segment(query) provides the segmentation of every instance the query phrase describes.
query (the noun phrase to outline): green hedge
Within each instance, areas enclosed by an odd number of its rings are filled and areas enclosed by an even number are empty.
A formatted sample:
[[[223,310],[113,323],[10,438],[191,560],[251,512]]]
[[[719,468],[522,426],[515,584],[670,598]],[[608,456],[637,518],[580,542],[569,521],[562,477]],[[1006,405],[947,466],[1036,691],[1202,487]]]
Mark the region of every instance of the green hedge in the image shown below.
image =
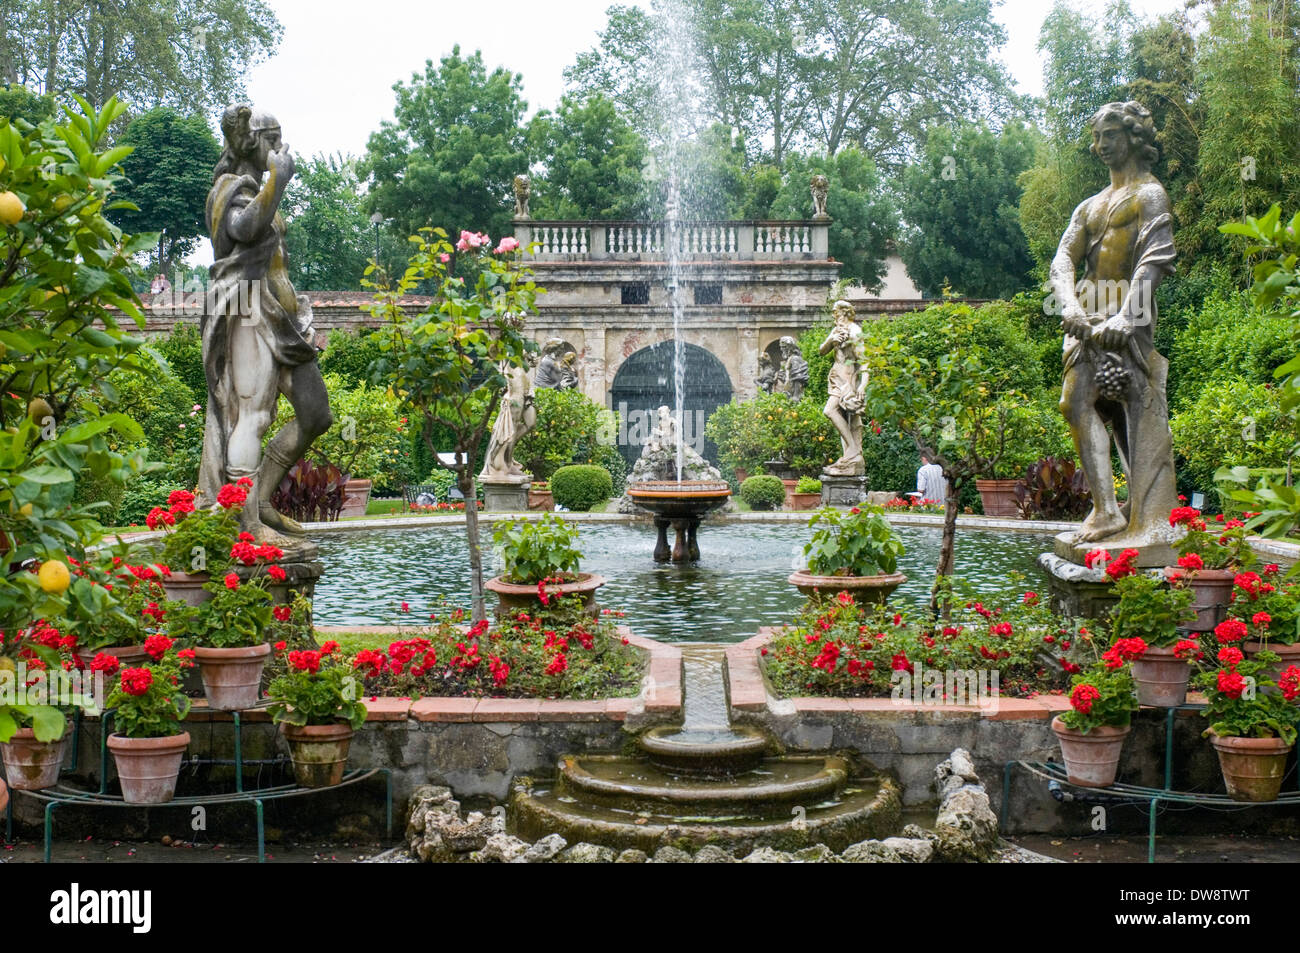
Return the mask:
[[[747,478],[740,486],[740,496],[753,510],[773,510],[781,508],[785,500],[785,486],[780,478],[768,475],[759,475]]]
[[[613,481],[608,471],[601,467],[593,465],[570,465],[558,469],[551,475],[550,486],[555,503],[575,512],[583,512],[611,498],[613,494]]]

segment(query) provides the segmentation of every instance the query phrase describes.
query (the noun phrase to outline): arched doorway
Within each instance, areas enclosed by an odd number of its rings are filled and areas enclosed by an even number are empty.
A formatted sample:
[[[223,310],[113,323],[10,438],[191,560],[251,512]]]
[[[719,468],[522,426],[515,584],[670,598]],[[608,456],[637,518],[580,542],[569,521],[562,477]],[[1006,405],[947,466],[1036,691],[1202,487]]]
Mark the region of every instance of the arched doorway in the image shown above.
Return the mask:
[[[621,417],[619,448],[630,467],[640,455],[642,446],[654,428],[658,406],[675,407],[674,374],[674,342],[667,341],[638,350],[628,357],[619,368],[610,389],[610,405]],[[683,345],[684,369],[684,419],[680,424],[685,441],[712,463],[717,463],[717,447],[704,437],[705,422],[717,407],[731,401],[732,385],[725,367],[719,359],[704,348],[687,343]]]

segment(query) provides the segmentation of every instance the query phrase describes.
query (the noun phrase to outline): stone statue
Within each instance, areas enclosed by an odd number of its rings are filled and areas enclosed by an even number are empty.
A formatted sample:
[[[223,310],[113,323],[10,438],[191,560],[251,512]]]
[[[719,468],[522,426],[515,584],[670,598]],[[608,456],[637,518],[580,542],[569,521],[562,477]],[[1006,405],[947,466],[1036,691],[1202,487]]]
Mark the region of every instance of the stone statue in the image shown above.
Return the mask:
[[[763,393],[770,394],[774,391],[777,381],[777,373],[770,356],[765,352],[761,352],[758,359],[759,368],[756,383],[758,390]]]
[[[513,182],[513,189],[515,197],[515,206],[514,217],[517,221],[530,219],[529,206],[531,191],[530,177],[525,174],[515,175]]]
[[[677,481],[677,449],[679,429],[678,422],[673,418],[670,408],[665,405],[658,408],[656,427],[643,446],[641,455],[628,478],[628,482],[639,483],[650,481]],[[720,480],[722,475],[688,444],[682,446],[683,454],[682,479],[687,481],[700,480]]]
[[[1158,157],[1151,112],[1137,102],[1112,102],[1102,107],[1091,119],[1093,153],[1110,169],[1110,186],[1078,205],[1062,238],[1050,272],[1053,292],[1062,309],[1064,337],[1064,379],[1060,407],[1068,422],[1093,499],[1093,509],[1070,542],[1079,547],[1101,544],[1110,549],[1156,547],[1141,564],[1165,564],[1168,554],[1155,551],[1173,540],[1167,517],[1176,503],[1174,462],[1166,401],[1167,362],[1153,347],[1156,313],[1154,293],[1161,280],[1172,270],[1175,253],[1170,205],[1166,192],[1149,170]],[[1109,424],[1128,480],[1129,500],[1122,508],[1115,499]],[[1084,280],[1076,285],[1077,268],[1084,265]]]
[[[802,355],[797,341],[792,336],[785,336],[780,339],[779,344],[783,357],[779,383],[781,392],[787,394],[792,401],[798,401],[802,398],[809,376],[808,364]]]
[[[499,411],[492,432],[482,472],[478,475],[480,481],[500,483],[531,483],[531,475],[514,459],[513,452],[519,440],[536,426],[537,416],[530,370],[536,354],[529,354],[527,366],[502,365],[502,371],[507,379],[507,388],[501,399]]]
[[[558,356],[565,344],[560,338],[550,338],[542,345],[540,358],[534,379],[533,386],[537,389],[557,389],[562,386],[563,370]]]
[[[227,107],[220,121],[225,143],[206,202],[206,216],[214,257],[211,273],[213,308],[201,321],[203,359],[209,395],[199,478],[200,499],[213,506],[221,485],[248,477],[253,481],[241,518],[241,529],[293,556],[306,556],[315,547],[282,533],[301,534],[299,524],[275,511],[269,499],[287,472],[332,424],[328,396],[317,361],[310,303],[305,295],[297,295],[289,279],[285,224],[277,209],[296,167],[275,117],[246,105]],[[289,400],[295,414],[262,451],[263,435],[274,420],[280,393]]]
[[[842,453],[839,459],[825,468],[825,473],[837,476],[859,476],[865,472],[862,450],[863,425],[861,415],[865,405],[865,392],[868,380],[862,357],[862,331],[855,319],[855,308],[848,301],[838,300],[833,307],[834,326],[818,350],[822,355],[834,350],[835,358],[828,377],[828,399],[823,411],[835,427],[841,439]]]
[[[560,372],[559,389],[577,389],[579,382],[576,366],[576,352],[568,351],[563,356],[560,362]]]
[[[830,217],[827,212],[827,200],[829,185],[828,178],[822,174],[814,174],[811,179],[810,185],[814,208],[814,220],[824,220]]]

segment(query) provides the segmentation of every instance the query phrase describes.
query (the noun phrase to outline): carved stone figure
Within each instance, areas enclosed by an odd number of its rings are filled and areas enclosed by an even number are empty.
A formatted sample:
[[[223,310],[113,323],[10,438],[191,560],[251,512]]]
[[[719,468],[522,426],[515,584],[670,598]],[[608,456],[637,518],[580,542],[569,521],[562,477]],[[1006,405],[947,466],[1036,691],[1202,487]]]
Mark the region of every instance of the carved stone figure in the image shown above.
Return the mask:
[[[284,221],[277,208],[296,167],[274,116],[243,104],[227,107],[220,122],[225,141],[206,203],[206,218],[214,254],[211,276],[215,307],[201,319],[202,351],[209,396],[199,479],[200,499],[212,506],[222,484],[249,477],[253,482],[241,518],[241,529],[298,557],[315,548],[283,533],[302,533],[297,523],[275,511],[268,501],[283,477],[332,422],[328,396],[317,361],[311,308],[306,295],[297,295],[289,279]],[[263,436],[275,417],[279,394],[287,397],[295,414],[262,451]]]
[[[811,179],[810,185],[814,208],[814,220],[823,220],[830,217],[827,212],[827,200],[829,185],[828,178],[822,174],[814,174]]]
[[[530,177],[525,174],[515,175],[513,182],[513,187],[515,198],[515,207],[514,218],[518,220],[530,219],[529,206],[531,191]]]
[[[560,338],[550,338],[542,345],[540,360],[538,364],[533,384],[536,389],[556,389],[562,387],[563,373],[559,355],[565,343]]]
[[[634,483],[650,481],[677,481],[677,450],[679,427],[678,422],[673,418],[670,408],[665,405],[658,408],[656,426],[644,444],[641,455],[634,465],[628,481]],[[720,472],[712,466],[695,450],[688,444],[682,446],[683,454],[682,479],[688,481],[721,479]]]
[[[1067,420],[1092,494],[1093,509],[1070,542],[1080,547],[1101,544],[1110,549],[1158,547],[1171,541],[1168,513],[1176,503],[1174,461],[1166,401],[1167,361],[1155,350],[1153,340],[1157,316],[1154,293],[1161,280],[1172,271],[1175,254],[1169,198],[1150,170],[1158,155],[1151,112],[1138,102],[1115,102],[1104,105],[1091,119],[1092,151],[1110,170],[1110,185],[1077,206],[1051,266],[1051,287],[1062,308],[1064,379],[1060,407]],[[1109,424],[1128,480],[1129,500],[1123,507],[1115,499]],[[1167,554],[1154,551],[1138,564],[1162,564]],[[1083,281],[1076,284],[1078,266],[1084,266]]]
[[[771,394],[777,385],[777,372],[769,355],[765,352],[761,352],[758,359],[759,368],[756,383],[758,390],[763,393]]]
[[[780,339],[779,344],[783,357],[783,361],[780,373],[779,383],[781,392],[786,393],[793,402],[801,399],[809,377],[808,365],[801,352],[798,343],[793,337],[785,336]]]
[[[842,453],[839,459],[825,468],[825,473],[836,476],[858,476],[865,472],[862,450],[863,427],[861,414],[865,404],[865,392],[868,381],[861,354],[862,332],[856,321],[853,304],[841,299],[833,307],[834,326],[819,349],[821,355],[833,351],[835,356],[828,378],[828,399],[823,411],[835,427],[841,439]]]
[[[576,352],[568,351],[563,356],[560,362],[560,378],[558,386],[561,389],[577,389],[579,382],[576,366]]]
[[[501,399],[500,408],[494,425],[480,478],[483,482],[509,483],[531,482],[531,475],[514,459],[513,452],[519,440],[536,426],[537,414],[529,366],[520,367],[504,365],[502,371],[507,379],[507,388]],[[530,365],[535,355],[529,355]]]

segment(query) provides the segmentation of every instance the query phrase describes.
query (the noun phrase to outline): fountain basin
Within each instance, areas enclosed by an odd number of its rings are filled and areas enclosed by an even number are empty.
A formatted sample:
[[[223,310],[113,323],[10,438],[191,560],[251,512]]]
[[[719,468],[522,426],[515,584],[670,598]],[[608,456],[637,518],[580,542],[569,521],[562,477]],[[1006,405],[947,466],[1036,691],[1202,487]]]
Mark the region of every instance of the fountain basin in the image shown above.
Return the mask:
[[[706,514],[724,505],[731,495],[730,485],[719,481],[646,481],[638,483],[629,483],[626,490],[628,496],[636,505],[653,513],[658,534],[654,554],[655,561],[680,563],[698,561],[700,556],[697,538],[699,523]],[[671,525],[676,535],[674,545],[670,548],[667,541],[667,530]]]
[[[680,727],[664,725],[651,729],[640,737],[639,744],[654,764],[661,769],[687,775],[707,777],[726,777],[754,768],[762,759],[771,742],[763,732],[744,726],[713,730],[684,730]]]

